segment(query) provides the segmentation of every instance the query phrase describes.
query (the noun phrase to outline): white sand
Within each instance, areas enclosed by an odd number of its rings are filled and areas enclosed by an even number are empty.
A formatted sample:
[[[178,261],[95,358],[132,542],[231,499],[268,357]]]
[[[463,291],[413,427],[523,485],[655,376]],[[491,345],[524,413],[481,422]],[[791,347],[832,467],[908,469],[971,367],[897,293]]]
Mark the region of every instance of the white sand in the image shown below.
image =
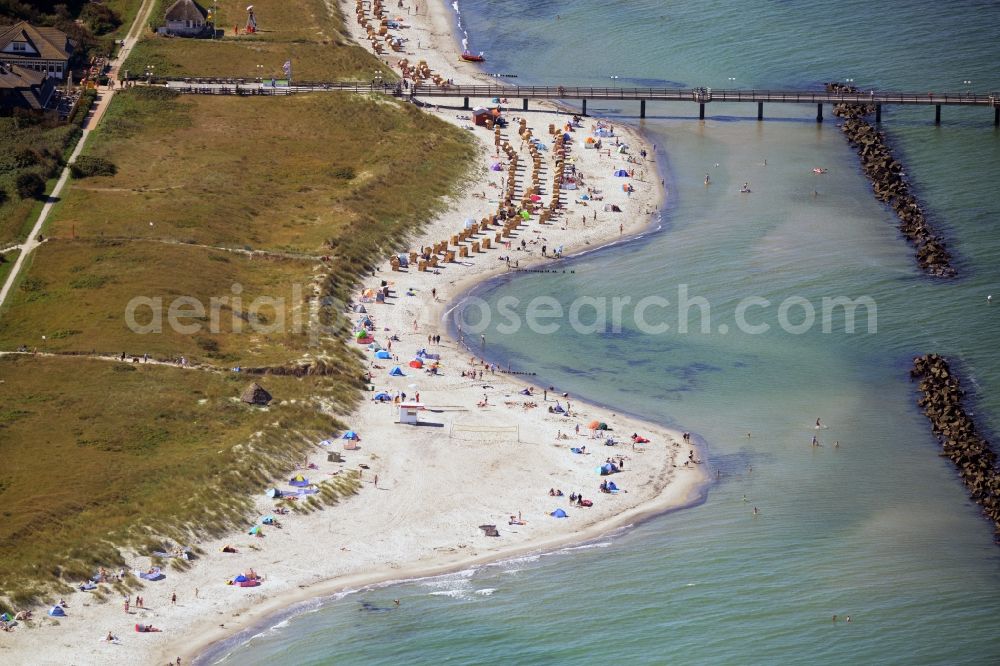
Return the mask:
[[[186,664],[212,643],[232,635],[301,600],[384,581],[429,575],[599,537],[611,530],[694,501],[705,478],[703,465],[684,466],[691,449],[677,433],[607,412],[571,397],[572,417],[547,413],[548,403],[517,394],[526,384],[504,375],[487,373],[481,381],[460,377],[461,370],[472,369],[469,352],[448,338],[431,350],[442,354],[443,376],[432,377],[405,366],[431,334],[446,334],[441,318],[447,303],[475,283],[504,270],[503,250],[492,249],[434,272],[391,272],[387,265],[364,286],[376,286],[384,278],[396,287],[392,305],[368,305],[383,345],[390,329],[401,337],[392,347],[409,377],[388,378],[391,361],[378,361],[386,368],[374,371],[376,390],[415,392],[408,385],[416,383],[427,409],[421,420],[435,424],[417,427],[396,424],[397,408],[367,400],[346,420],[362,437],[360,450],[343,452],[346,464],[326,463],[326,449],[318,446],[310,460],[320,468],[302,473],[315,481],[364,463],[362,492],[339,505],[308,515],[282,517],[282,529],[264,527],[265,538],[252,538],[243,529],[226,538],[198,544],[208,552],[183,574],[167,570],[166,580],[148,583],[142,595],[150,608],[126,615],[120,602],[91,604],[87,592],[68,596],[68,616],[55,622],[40,612],[34,626],[0,634],[0,662],[44,664],[88,663],[161,664],[180,655]],[[605,203],[617,203],[625,212],[592,214],[595,208],[572,204],[565,216],[541,229],[535,219],[520,228],[519,238],[545,238],[524,251],[510,252],[522,268],[541,261],[540,245],[564,246],[567,253],[606,243],[646,228],[661,191],[654,161],[626,166],[622,155],[609,156],[579,147],[588,131],[578,129],[572,153],[589,186],[605,191]],[[415,248],[448,238],[470,217],[480,219],[495,211],[500,174],[487,170],[493,154],[492,134],[479,127],[474,133],[483,143],[480,171],[447,211],[427,226],[411,244]],[[420,15],[406,31],[412,55],[419,39],[419,57],[442,74],[463,82],[474,73],[471,65],[459,64],[450,26],[453,18],[443,4],[422,2]],[[628,493],[600,494],[595,469],[609,455],[626,457],[625,471],[610,478]],[[607,422],[625,444],[610,448],[588,438],[587,424],[595,419]],[[567,115],[541,110],[511,115],[527,118],[536,135],[544,138],[549,123],[565,121]],[[647,182],[630,179],[637,191],[627,198],[611,171],[622,166],[647,171]],[[226,580],[251,567],[267,579],[258,588],[227,587]],[[592,508],[570,507],[568,497],[549,498],[549,488],[581,492],[595,503]],[[462,425],[517,427],[517,434],[462,432]],[[643,142],[627,128],[615,127],[636,155]],[[626,442],[633,431],[652,439],[638,451]],[[153,623],[162,633],[135,634],[134,623]],[[501,537],[486,538],[477,525],[497,524]],[[455,109],[439,111],[441,118],[465,126]],[[508,526],[508,517],[520,512],[527,524]],[[101,639],[110,630],[120,638],[120,644],[106,644]],[[260,514],[272,513],[272,502],[258,499]],[[586,445],[592,454],[573,455],[569,447]],[[353,28],[354,5],[343,3],[344,12]],[[556,519],[547,514],[561,506],[570,518]],[[226,543],[238,547],[238,555],[219,552]],[[516,148],[521,144],[512,125],[507,132]],[[524,409],[525,400],[536,400],[538,408]],[[135,566],[149,566],[146,558],[136,557]],[[475,406],[487,394],[489,407]],[[568,439],[556,440],[557,430],[568,434]]]

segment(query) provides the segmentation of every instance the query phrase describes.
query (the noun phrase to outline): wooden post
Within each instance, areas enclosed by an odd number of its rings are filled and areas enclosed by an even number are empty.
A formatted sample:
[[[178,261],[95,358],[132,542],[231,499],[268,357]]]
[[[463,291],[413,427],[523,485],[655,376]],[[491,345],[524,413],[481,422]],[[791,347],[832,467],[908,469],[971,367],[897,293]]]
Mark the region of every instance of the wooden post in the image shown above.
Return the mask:
[[[823,123],[823,107],[822,103],[817,103],[817,110],[816,123]]]
[[[882,119],[882,106],[881,104],[877,104],[875,105],[876,111],[876,120],[875,118],[876,123],[881,123]]]
[[[587,100],[583,98],[582,103],[582,116],[587,116]]]
[[[524,98],[523,101],[523,109],[524,111],[528,111],[528,98]]]
[[[941,105],[936,103],[935,108],[935,124],[938,125],[941,123]]]
[[[470,101],[469,97],[464,97],[464,102],[463,109],[468,110],[470,107]]]
[[[994,109],[994,127],[1000,127],[1000,106],[996,106]]]
[[[763,102],[758,102],[757,109],[757,120],[761,122],[764,118],[763,113]]]
[[[705,103],[699,103],[699,119],[704,120],[705,116]]]
[[[640,100],[640,118],[645,118],[646,114],[646,100]]]

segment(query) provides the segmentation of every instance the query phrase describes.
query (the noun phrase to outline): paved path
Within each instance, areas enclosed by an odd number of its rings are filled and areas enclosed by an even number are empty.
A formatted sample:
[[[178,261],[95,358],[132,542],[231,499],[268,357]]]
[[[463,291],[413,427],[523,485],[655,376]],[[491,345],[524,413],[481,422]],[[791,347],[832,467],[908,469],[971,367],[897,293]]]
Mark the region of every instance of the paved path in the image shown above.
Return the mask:
[[[70,166],[81,152],[91,131],[100,122],[114,95],[114,87],[98,91],[97,99],[82,124],[83,132],[68,160],[54,188],[49,194],[43,207],[25,242],[20,246],[21,252],[0,291],[0,312],[26,260],[41,243],[38,238],[51,211],[70,177]],[[109,80],[114,80],[120,66],[127,58],[148,22],[155,0],[143,0],[143,4],[140,8],[132,25],[117,56],[110,64],[111,69]]]

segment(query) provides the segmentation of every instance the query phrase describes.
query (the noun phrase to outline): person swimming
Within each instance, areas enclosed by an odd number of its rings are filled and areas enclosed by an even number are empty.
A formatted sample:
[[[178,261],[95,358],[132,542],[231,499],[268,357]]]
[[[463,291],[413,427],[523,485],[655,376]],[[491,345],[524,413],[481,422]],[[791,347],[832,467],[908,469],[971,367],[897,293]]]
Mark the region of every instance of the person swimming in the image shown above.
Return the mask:
[[[711,182],[710,177],[708,173],[705,173],[704,182],[705,185],[709,185]]]

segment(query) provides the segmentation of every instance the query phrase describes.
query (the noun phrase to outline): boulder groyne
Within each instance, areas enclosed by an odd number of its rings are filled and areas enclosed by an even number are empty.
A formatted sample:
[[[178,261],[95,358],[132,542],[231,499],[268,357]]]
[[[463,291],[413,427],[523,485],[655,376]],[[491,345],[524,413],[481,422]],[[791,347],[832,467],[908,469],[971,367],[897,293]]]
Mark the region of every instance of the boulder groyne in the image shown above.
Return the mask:
[[[980,435],[973,420],[963,407],[964,392],[960,385],[960,379],[950,367],[946,359],[936,354],[929,354],[915,358],[911,372],[911,377],[920,379],[919,389],[921,393],[918,403],[931,423],[932,430],[942,446],[944,456],[949,458],[954,464],[973,501],[981,506],[984,514],[993,522],[995,530],[994,538],[1000,543],[1000,473],[996,467],[997,456],[986,439]]]
[[[870,180],[876,197],[893,208],[899,220],[899,229],[915,248],[916,259],[921,269],[932,276],[945,278],[955,276],[956,272],[951,262],[951,256],[942,237],[931,227],[919,202],[911,192],[900,162],[895,158],[883,132],[876,129],[866,118],[876,110],[873,104],[836,104],[832,113],[844,119],[841,129],[857,151],[864,171]],[[857,92],[856,88],[837,83],[826,83],[826,90],[833,92]]]

